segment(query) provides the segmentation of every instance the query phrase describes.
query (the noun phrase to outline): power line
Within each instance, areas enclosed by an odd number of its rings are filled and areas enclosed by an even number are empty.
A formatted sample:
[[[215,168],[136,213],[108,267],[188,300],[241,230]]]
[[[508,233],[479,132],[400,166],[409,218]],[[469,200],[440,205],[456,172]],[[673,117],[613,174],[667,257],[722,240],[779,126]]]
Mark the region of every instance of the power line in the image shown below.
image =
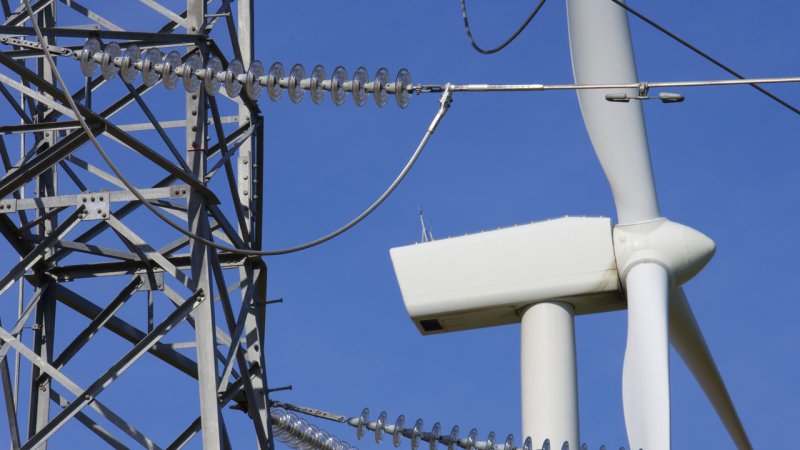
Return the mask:
[[[466,33],[473,48],[480,53],[488,55],[498,52],[503,49],[516,39],[534,18],[547,0],[540,0],[539,2],[532,12],[517,30],[505,41],[497,47],[488,50],[479,46],[476,42],[470,28],[466,4],[466,0],[461,0],[461,6],[464,25]]]
[[[693,45],[632,8],[620,0],[610,0],[613,2],[646,23],[684,46],[705,59],[739,79],[745,79],[746,77]],[[754,88],[800,116],[800,109],[793,106],[776,95],[755,84],[749,84]]]

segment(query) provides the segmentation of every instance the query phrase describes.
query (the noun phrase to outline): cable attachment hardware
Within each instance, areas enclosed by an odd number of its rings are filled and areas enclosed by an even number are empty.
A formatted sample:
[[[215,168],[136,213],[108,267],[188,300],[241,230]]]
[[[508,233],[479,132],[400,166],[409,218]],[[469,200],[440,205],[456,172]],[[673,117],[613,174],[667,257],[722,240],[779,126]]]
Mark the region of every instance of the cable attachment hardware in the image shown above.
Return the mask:
[[[413,87],[413,91],[417,94],[426,93],[439,93],[444,91],[445,87],[444,85],[433,84],[429,85],[424,84],[420,84]]]
[[[627,103],[631,100],[646,100],[657,99],[662,101],[662,103],[678,103],[682,102],[686,99],[682,94],[665,92],[658,93],[658,96],[649,96],[650,85],[646,82],[640,82],[638,88],[638,96],[630,96],[625,93],[610,93],[605,96],[606,100],[612,102],[616,102]]]
[[[447,83],[444,88],[442,97],[440,98],[439,102],[442,107],[446,109],[450,107],[452,103],[453,97],[453,93],[451,89],[451,84]]]
[[[39,43],[7,36],[0,36],[0,43],[33,50],[43,50],[42,44]],[[66,48],[52,45],[48,45],[48,49],[51,53],[66,57],[73,56],[74,54],[73,50]]]
[[[649,85],[645,82],[640,82],[639,87],[639,97],[642,98],[646,98],[648,95],[649,89]]]

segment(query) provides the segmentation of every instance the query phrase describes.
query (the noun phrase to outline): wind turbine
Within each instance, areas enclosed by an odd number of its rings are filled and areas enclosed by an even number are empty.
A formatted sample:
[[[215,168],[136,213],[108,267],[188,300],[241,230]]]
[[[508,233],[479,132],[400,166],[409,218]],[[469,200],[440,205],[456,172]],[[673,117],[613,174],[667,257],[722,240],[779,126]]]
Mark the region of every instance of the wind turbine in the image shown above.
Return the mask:
[[[566,441],[571,449],[579,447],[577,390],[573,315],[628,308],[628,335],[622,374],[624,415],[631,449],[657,450],[670,449],[669,346],[671,342],[702,387],[739,449],[752,448],[681,287],[702,269],[716,251],[713,241],[698,231],[663,218],[659,211],[642,110],[639,102],[609,102],[605,95],[619,93],[593,89],[579,91],[580,106],[594,149],[608,179],[616,205],[618,224],[612,227],[608,218],[567,218],[392,249],[391,256],[407,310],[423,334],[461,330],[517,322],[522,322],[522,409],[523,435],[559,444]],[[576,84],[637,83],[636,70],[626,12],[614,3],[595,0],[567,0],[570,42]]]

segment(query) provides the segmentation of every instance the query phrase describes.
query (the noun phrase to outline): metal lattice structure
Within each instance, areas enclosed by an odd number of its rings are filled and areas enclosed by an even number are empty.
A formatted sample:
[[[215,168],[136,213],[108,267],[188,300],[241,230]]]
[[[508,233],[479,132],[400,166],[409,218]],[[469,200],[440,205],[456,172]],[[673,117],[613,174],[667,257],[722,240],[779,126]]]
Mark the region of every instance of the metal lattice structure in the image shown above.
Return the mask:
[[[179,52],[185,60],[189,55],[216,56],[226,63],[233,56],[247,67],[253,59],[253,0],[185,0],[182,12],[153,0],[134,2],[96,2],[97,11],[72,0],[30,1],[35,18],[73,91],[66,94],[59,86],[33,29],[25,3],[1,0],[3,11],[0,81],[1,101],[0,148],[3,170],[0,180],[0,232],[7,243],[2,245],[2,309],[0,372],[12,448],[41,448],[66,425],[77,422],[76,430],[95,435],[114,448],[181,448],[194,438],[208,449],[232,447],[226,421],[247,419],[253,432],[247,439],[262,448],[272,448],[264,351],[266,267],[262,260],[237,251],[219,250],[176,231],[151,215],[118,177],[103,166],[65,98],[70,94],[88,125],[144,197],[191,232],[237,250],[261,249],[262,120],[257,104],[243,95],[235,98],[166,90],[163,85],[81,76],[74,57],[87,39]],[[126,370],[146,363],[146,372],[163,379],[196,380],[190,414],[153,410],[146,422],[171,421],[172,436],[155,438],[147,433],[152,424],[127,420],[123,405],[103,396],[105,389],[125,382]],[[127,16],[149,31],[130,30],[116,24],[113,18]],[[6,320],[17,299],[16,322]],[[143,401],[130,391],[123,403]]]

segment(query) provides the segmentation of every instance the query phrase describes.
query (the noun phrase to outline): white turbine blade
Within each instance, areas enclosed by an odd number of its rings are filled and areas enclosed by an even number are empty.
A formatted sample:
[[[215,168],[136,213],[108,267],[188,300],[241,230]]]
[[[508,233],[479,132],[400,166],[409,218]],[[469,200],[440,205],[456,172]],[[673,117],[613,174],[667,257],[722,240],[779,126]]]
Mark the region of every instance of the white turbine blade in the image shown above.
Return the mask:
[[[631,449],[663,450],[670,449],[669,357],[668,315],[669,277],[666,269],[658,263],[648,263],[637,264],[629,272],[626,281],[628,308],[628,331],[622,378],[624,415]]]
[[[657,218],[659,214],[643,117],[640,102],[635,100],[627,103],[610,102],[605,99],[606,94],[624,92],[620,90],[592,90],[578,90],[581,109],[593,146],[611,186],[618,214],[618,220],[620,224],[634,223]],[[622,8],[610,1],[588,0],[567,0],[571,52],[576,84],[614,83],[638,83],[626,13]],[[639,93],[635,89],[625,92],[629,96],[635,96]]]
[[[679,288],[673,290],[670,300],[669,321],[669,331],[671,343],[680,355],[699,383],[714,407],[738,449],[743,450],[751,450],[752,446],[749,440],[731,399],[712,357],[698,324],[685,296],[683,289]]]

